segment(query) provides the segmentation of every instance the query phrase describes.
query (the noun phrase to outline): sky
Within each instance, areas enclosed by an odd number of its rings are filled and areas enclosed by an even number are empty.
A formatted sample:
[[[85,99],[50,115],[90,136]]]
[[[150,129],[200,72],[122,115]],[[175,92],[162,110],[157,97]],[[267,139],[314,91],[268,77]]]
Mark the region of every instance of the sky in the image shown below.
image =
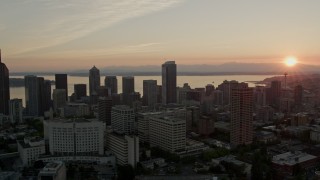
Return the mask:
[[[22,72],[35,71],[39,72],[54,71],[70,71],[78,69],[89,69],[94,65],[101,68],[111,66],[126,66],[159,65],[168,60],[175,60],[177,64],[220,64],[230,62],[261,63],[271,62],[273,63],[282,62],[286,56],[296,56],[300,63],[320,65],[320,0],[269,0],[265,1],[249,0],[123,0],[0,0],[0,47],[2,51],[2,58],[11,72]]]

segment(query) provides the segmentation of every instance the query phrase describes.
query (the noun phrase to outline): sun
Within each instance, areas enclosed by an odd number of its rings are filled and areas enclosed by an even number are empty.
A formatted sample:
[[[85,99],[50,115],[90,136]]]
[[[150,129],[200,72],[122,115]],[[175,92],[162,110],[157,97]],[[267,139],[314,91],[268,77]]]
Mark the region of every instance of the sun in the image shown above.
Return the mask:
[[[297,58],[293,56],[289,56],[291,57],[287,57],[285,60],[285,64],[290,67],[295,66],[297,63]]]

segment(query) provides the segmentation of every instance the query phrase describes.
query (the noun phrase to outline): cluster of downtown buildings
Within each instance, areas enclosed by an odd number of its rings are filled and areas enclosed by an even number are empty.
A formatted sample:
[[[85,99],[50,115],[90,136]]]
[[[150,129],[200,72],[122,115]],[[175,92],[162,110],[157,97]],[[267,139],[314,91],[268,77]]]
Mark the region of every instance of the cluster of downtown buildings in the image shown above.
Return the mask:
[[[106,76],[104,87],[100,83],[100,70],[96,66],[89,70],[89,93],[87,93],[87,84],[74,84],[74,94],[68,97],[68,74],[55,74],[55,89],[51,90],[51,81],[32,75],[25,76],[25,91],[26,107],[23,108],[21,99],[10,99],[9,90],[9,71],[0,58],[0,115],[2,125],[6,120],[13,124],[22,124],[30,118],[39,118],[43,123],[44,137],[26,137],[22,140],[17,140],[19,155],[24,167],[32,166],[38,159],[48,163],[39,176],[50,174],[64,178],[63,174],[65,170],[63,163],[71,162],[105,164],[111,166],[131,164],[134,168],[140,160],[141,152],[140,145],[143,143],[177,155],[181,157],[196,156],[209,149],[208,143],[192,138],[201,136],[205,139],[218,130],[230,133],[230,142],[214,141],[216,146],[221,146],[228,149],[253,143],[253,141],[271,142],[277,139],[278,130],[272,131],[269,126],[263,131],[256,131],[255,127],[270,123],[276,119],[285,119],[295,126],[305,125],[309,122],[307,114],[295,113],[301,111],[305,102],[303,86],[295,86],[293,91],[282,87],[280,81],[274,81],[268,86],[258,86],[254,88],[249,88],[247,83],[240,83],[236,81],[225,81],[216,88],[211,83],[204,88],[192,89],[186,82],[183,87],[177,87],[177,66],[174,61],[168,61],[162,64],[162,85],[158,85],[156,80],[144,80],[142,98],[140,93],[135,91],[134,76],[122,76],[122,93],[118,93],[118,82],[116,76]],[[274,154],[273,166],[290,176],[291,168],[298,164],[303,166],[306,161],[306,168],[312,167],[318,160],[317,156],[312,155],[301,152],[291,152],[279,152]],[[320,141],[320,131],[313,128],[312,133],[316,141]],[[291,158],[296,158],[294,163]]]

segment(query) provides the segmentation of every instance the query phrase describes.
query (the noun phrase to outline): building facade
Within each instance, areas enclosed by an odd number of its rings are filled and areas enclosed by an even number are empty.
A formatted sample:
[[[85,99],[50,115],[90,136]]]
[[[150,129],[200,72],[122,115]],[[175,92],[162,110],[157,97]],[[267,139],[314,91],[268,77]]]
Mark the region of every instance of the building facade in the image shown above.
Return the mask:
[[[155,80],[143,80],[143,105],[148,106],[154,106],[157,102],[157,81]]]
[[[111,125],[113,130],[119,133],[130,134],[134,133],[135,131],[135,116],[134,109],[133,109],[128,106],[123,105],[120,105],[112,107],[111,114]]]
[[[33,163],[38,160],[39,156],[43,154],[45,154],[45,143],[43,139],[39,137],[34,137],[30,138],[24,138],[24,140],[19,140],[17,141],[18,145],[18,151],[23,164],[23,166],[33,166]]]
[[[2,64],[1,50],[0,48],[0,114],[9,115],[9,101],[10,97],[9,82],[9,71],[7,67],[3,62]]]
[[[18,124],[23,123],[23,112],[22,99],[11,99],[9,103],[9,112],[10,120],[12,124],[18,123],[20,123]]]
[[[175,63],[175,61],[168,61],[163,64],[162,65],[162,102],[163,104],[176,103],[177,101],[177,89],[176,91],[177,83],[177,67]]]
[[[44,121],[44,134],[49,143],[49,150],[51,155],[63,155],[67,156],[84,155],[104,155],[104,136],[105,124],[102,122],[95,119],[88,120],[86,119],[56,119],[54,120],[50,120]]]
[[[231,90],[231,128],[230,141],[233,146],[235,146],[243,144],[251,144],[253,139],[253,89],[246,86],[242,87],[244,86],[239,85],[238,87]]]
[[[67,74],[55,74],[55,89],[64,89],[65,91],[66,96],[65,97],[67,102],[68,100],[68,85]]]
[[[100,86],[100,70],[94,66],[95,67],[92,67],[89,71],[89,92],[90,96],[95,95],[93,94],[97,94],[98,87]]]
[[[111,94],[117,94],[118,92],[118,86],[117,77],[115,76],[106,76],[105,79],[105,87],[109,88],[111,90]]]

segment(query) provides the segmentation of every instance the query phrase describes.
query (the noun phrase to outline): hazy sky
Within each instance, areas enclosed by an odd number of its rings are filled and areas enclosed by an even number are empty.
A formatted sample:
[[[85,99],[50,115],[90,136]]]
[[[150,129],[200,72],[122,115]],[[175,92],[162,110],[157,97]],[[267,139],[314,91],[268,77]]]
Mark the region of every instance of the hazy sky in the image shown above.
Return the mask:
[[[292,55],[297,56],[301,62],[320,65],[320,0],[314,0],[212,0],[74,0],[0,0],[0,44],[4,61],[12,72],[25,71],[43,71],[88,69],[93,65],[100,67],[124,65],[159,65],[167,59],[174,59],[179,64],[219,64],[232,61],[243,62],[280,62],[285,56]]]

